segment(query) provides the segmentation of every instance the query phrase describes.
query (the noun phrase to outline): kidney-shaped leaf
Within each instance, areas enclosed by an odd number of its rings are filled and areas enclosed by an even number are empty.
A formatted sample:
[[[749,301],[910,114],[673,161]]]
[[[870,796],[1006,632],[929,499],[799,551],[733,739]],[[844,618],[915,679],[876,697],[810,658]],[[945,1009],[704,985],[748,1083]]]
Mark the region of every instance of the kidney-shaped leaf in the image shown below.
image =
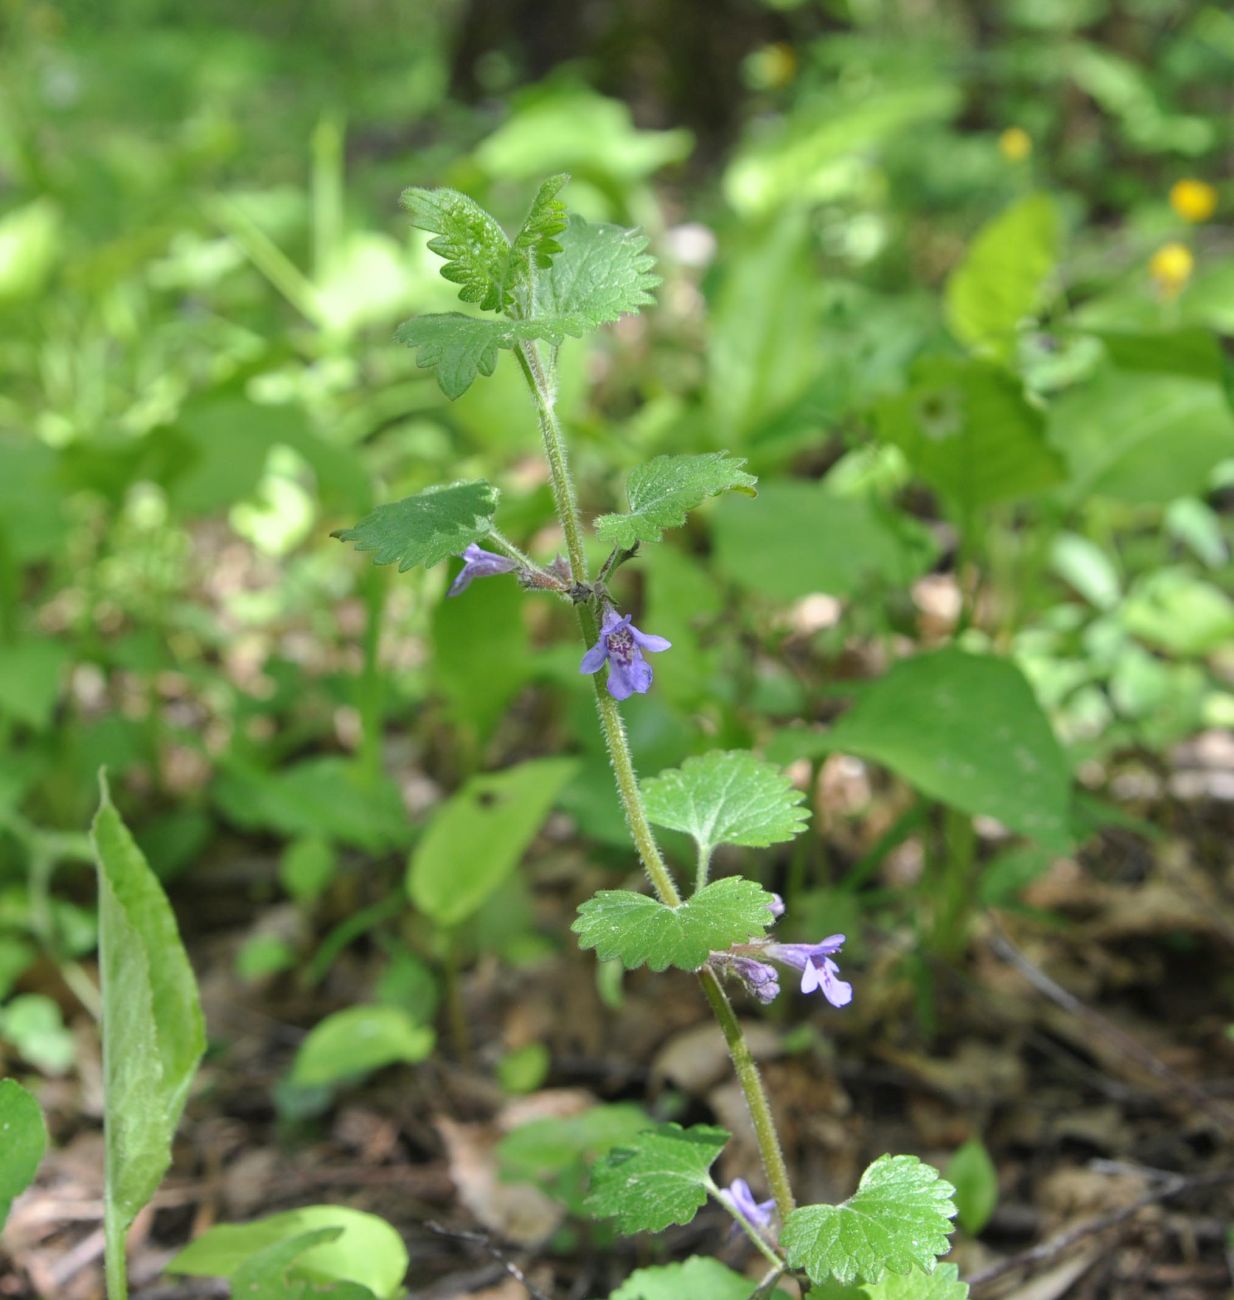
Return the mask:
[[[879,1282],[887,1272],[905,1274],[915,1267],[929,1274],[936,1267],[937,1257],[949,1250],[948,1234],[954,1230],[951,1221],[955,1214],[952,1187],[940,1178],[936,1170],[912,1155],[883,1155],[866,1169],[855,1194],[840,1205],[809,1205],[793,1211],[786,1220],[780,1239],[791,1267],[804,1269],[813,1283],[822,1283],[833,1276],[840,1282]]]

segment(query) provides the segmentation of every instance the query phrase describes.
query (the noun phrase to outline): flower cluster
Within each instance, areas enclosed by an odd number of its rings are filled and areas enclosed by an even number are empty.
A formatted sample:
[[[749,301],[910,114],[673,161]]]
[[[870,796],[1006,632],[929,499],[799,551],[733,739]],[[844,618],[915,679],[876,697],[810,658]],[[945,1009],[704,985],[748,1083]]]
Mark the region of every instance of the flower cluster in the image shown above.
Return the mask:
[[[849,1005],[853,997],[852,985],[839,978],[839,967],[832,958],[841,951],[846,940],[845,934],[834,934],[815,944],[767,942],[734,945],[730,950],[710,953],[709,964],[716,970],[740,980],[750,994],[765,1005],[775,1000],[780,991],[778,971],[765,958],[801,971],[800,988],[804,994],[819,991],[832,1006],[839,1008]],[[785,910],[779,896],[773,896],[776,902],[768,906],[778,920]]]

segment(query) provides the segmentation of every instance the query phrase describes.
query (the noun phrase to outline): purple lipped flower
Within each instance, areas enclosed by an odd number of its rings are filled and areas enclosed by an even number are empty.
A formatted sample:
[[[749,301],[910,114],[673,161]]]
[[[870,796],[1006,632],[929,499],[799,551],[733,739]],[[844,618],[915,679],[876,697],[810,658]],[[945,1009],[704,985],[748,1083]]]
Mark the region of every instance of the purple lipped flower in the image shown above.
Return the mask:
[[[449,588],[447,595],[451,597],[457,596],[467,589],[473,580],[478,577],[487,577],[510,572],[518,567],[517,562],[510,558],[485,550],[475,543],[470,543],[461,554],[465,564]]]
[[[585,653],[580,665],[580,674],[594,674],[607,661],[609,665],[607,689],[616,700],[624,700],[634,693],[646,693],[652,684],[653,669],[643,656],[644,651],[658,653],[670,649],[671,643],[665,638],[644,633],[633,625],[631,615],[622,616],[610,607],[605,610],[598,642]]]
[[[775,1206],[774,1198],[761,1202],[756,1201],[748,1184],[744,1179],[736,1178],[727,1189],[720,1190],[720,1196],[725,1203],[745,1220],[756,1231],[764,1231],[770,1227]]]
[[[768,909],[771,913],[774,920],[778,920],[784,915],[786,908],[782,897],[777,893],[772,892],[770,895],[773,901],[767,905]]]
[[[819,989],[830,1004],[838,1008],[848,1005],[852,1001],[853,992],[851,984],[839,979],[839,968],[830,958],[842,949],[846,939],[845,934],[834,934],[816,944],[768,944],[763,951],[766,956],[802,971],[801,990],[805,994]]]
[[[715,951],[710,954],[709,961],[713,968],[722,973],[736,977],[743,983],[747,991],[760,1002],[767,1005],[774,1001],[780,992],[778,971],[768,964],[752,957],[726,952]]]

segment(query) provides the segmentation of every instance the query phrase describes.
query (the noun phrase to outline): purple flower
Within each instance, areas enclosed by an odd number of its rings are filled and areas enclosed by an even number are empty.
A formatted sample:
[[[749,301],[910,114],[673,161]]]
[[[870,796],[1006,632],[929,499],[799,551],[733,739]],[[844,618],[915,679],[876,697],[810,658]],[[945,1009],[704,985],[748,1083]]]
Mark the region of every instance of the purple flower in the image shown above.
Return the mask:
[[[757,1202],[748,1184],[744,1179],[738,1178],[733,1181],[728,1188],[720,1191],[720,1198],[753,1228],[757,1231],[767,1230],[770,1226],[775,1205],[774,1199]]]
[[[805,994],[819,989],[830,1004],[838,1008],[850,1004],[853,994],[852,985],[838,978],[839,968],[830,958],[842,949],[847,936],[835,933],[817,944],[768,944],[764,950],[765,955],[802,971],[801,990]]]
[[[585,654],[580,665],[580,674],[594,674],[607,661],[609,665],[607,689],[616,700],[624,700],[634,693],[646,693],[652,684],[653,669],[643,656],[643,651],[658,653],[670,648],[671,643],[665,638],[644,633],[634,626],[630,615],[622,616],[610,607],[605,610],[599,640]]]
[[[518,567],[517,562],[510,558],[484,550],[475,543],[470,543],[462,554],[464,566],[454,580],[446,594],[451,598],[464,592],[475,578],[493,576],[511,571]]]
[[[782,897],[777,893],[772,892],[771,895],[773,902],[768,905],[768,909],[775,920],[779,920],[784,914],[786,909]]]
[[[709,958],[710,964],[720,972],[732,975],[741,980],[748,992],[766,1006],[775,1000],[780,991],[778,974],[774,967],[750,957],[726,952],[712,952]]]

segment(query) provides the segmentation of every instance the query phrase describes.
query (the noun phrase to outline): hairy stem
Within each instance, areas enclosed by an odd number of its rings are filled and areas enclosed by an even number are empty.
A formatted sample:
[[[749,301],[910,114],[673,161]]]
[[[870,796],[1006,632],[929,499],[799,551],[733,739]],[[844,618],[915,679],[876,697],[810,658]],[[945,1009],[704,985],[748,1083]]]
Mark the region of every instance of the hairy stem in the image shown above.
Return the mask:
[[[699,972],[699,981],[723,1032],[754,1127],[768,1182],[782,1221],[796,1205],[761,1075],[745,1040],[741,1027],[716,974],[707,966]],[[660,851],[646,814],[623,721],[616,701],[607,692],[598,673],[593,678],[599,716],[627,823],[643,866],[660,900],[669,907],[681,907],[683,900]],[[573,583],[585,586],[589,580],[575,490],[568,467],[563,436],[554,408],[553,398],[534,344],[523,344],[515,352],[535,402],[548,462],[557,511],[565,536]],[[599,632],[591,608],[581,604],[576,611],[584,644],[593,645]]]
[[[698,848],[696,872],[694,889],[696,893],[702,890],[708,884],[711,856],[711,847],[700,843]]]
[[[771,1191],[782,1223],[796,1206],[774,1121],[760,1073],[747,1044],[737,1017],[717,976],[708,966],[697,972],[703,991],[721,1027],[750,1114]]]

